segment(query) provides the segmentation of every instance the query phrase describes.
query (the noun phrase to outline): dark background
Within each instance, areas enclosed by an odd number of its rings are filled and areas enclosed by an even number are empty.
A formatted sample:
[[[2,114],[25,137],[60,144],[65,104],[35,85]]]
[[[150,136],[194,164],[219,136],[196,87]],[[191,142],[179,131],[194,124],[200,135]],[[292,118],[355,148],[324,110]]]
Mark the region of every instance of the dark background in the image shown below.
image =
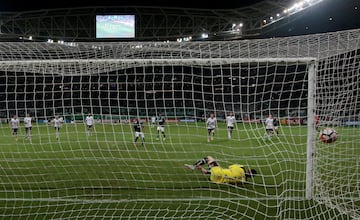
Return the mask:
[[[262,0],[258,0],[224,1],[199,0],[195,1],[187,0],[157,0],[153,1],[125,0],[107,0],[99,1],[93,0],[93,2],[77,1],[66,0],[60,1],[53,1],[35,0],[31,1],[19,0],[13,0],[0,3],[2,9],[0,11],[13,11],[34,10],[41,9],[64,8],[81,7],[104,6],[136,6],[173,7],[196,8],[209,8],[213,9],[222,8],[236,8],[254,4]]]
[[[308,34],[328,32],[360,28],[360,0],[323,0],[322,2],[282,21],[276,23],[263,31],[262,37],[271,37],[288,36]],[[200,8],[215,9],[228,9],[239,8],[261,2],[261,0],[218,1],[202,0],[197,1],[185,0],[159,0],[155,1],[123,0],[107,0],[91,2],[63,0],[61,1],[54,1],[34,0],[30,1],[20,0],[13,0],[9,1],[2,1],[0,4],[0,12],[37,10],[46,9],[62,8],[85,7],[108,6],[143,6],[166,7]],[[296,1],[291,0],[288,4],[290,8]],[[274,11],[274,15],[279,12]]]

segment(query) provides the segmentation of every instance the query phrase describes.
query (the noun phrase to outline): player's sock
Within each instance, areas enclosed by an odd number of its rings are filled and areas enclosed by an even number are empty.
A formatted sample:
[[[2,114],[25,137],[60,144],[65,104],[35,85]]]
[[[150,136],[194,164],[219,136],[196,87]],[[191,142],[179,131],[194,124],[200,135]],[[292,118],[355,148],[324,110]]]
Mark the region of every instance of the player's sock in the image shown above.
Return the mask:
[[[145,147],[145,139],[142,139],[142,146]]]
[[[184,164],[184,166],[185,168],[193,171],[195,168],[195,166],[194,165]]]

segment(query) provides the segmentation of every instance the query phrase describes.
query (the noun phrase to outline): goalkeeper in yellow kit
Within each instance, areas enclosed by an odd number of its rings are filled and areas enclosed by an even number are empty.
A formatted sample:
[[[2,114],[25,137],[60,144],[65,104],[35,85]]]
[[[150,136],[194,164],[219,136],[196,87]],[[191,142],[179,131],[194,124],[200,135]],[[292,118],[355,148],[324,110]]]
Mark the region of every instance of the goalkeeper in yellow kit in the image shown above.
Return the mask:
[[[253,169],[245,169],[244,166],[237,164],[233,164],[226,168],[222,168],[216,160],[212,156],[208,156],[198,161],[193,165],[184,164],[185,168],[192,170],[196,169],[209,176],[210,181],[216,183],[226,183],[233,184],[246,183],[248,178],[254,177],[257,173],[257,171]],[[201,165],[208,164],[208,169],[206,169]]]

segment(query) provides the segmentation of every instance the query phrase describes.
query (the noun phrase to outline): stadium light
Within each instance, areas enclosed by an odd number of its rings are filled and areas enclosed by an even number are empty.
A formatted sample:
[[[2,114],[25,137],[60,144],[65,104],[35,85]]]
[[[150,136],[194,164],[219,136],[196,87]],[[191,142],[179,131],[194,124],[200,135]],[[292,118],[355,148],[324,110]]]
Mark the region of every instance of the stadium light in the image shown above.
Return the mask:
[[[241,23],[235,24],[235,22],[232,26],[231,31],[236,32],[240,32],[240,31],[244,24],[240,22]]]
[[[208,34],[206,33],[202,33],[201,37],[204,39],[207,39],[208,38]]]
[[[294,4],[287,8],[285,8],[280,14],[279,12],[274,15],[276,16],[269,16],[269,23],[265,18],[263,21],[264,26],[266,26],[274,23],[281,20],[287,16],[290,16],[301,11],[317,4],[323,1],[324,0],[301,0],[294,3]]]
[[[19,40],[27,40],[32,41],[33,39],[34,38],[30,35],[29,37],[19,36]]]

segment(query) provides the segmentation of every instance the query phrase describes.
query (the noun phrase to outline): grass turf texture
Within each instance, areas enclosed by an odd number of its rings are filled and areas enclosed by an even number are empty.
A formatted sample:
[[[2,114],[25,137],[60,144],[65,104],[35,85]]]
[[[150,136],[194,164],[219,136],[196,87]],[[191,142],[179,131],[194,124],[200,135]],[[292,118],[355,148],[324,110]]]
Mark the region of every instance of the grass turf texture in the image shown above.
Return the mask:
[[[216,133],[214,142],[207,143],[207,131],[204,123],[181,123],[177,125],[169,123],[166,127],[166,141],[156,141],[156,127],[145,126],[146,148],[142,147],[139,139],[136,149],[133,145],[134,136],[129,124],[97,124],[91,137],[86,136],[84,124],[65,124],[60,132],[60,141],[56,141],[54,127],[45,125],[38,125],[33,128],[33,145],[24,136],[24,129],[20,129],[19,141],[15,142],[7,125],[1,125],[0,132],[1,139],[0,170],[1,174],[0,191],[0,216],[9,219],[70,219],[115,218],[152,219],[156,218],[191,219],[263,219],[292,218],[325,219],[329,216],[335,216],[341,219],[349,217],[340,214],[335,210],[305,199],[306,133],[306,126],[281,127],[279,136],[267,141],[263,139],[264,129],[263,125],[247,124],[239,124],[234,131],[232,140],[228,140],[225,125],[221,124]],[[224,166],[237,163],[256,169],[260,174],[244,186],[219,185],[210,183],[207,177],[196,171],[192,172],[183,168],[183,164],[187,163],[191,164],[207,155],[212,155]],[[347,149],[342,145],[319,144],[335,158],[336,153]],[[350,132],[357,128],[337,128],[338,133]],[[325,213],[323,218],[318,213]]]

